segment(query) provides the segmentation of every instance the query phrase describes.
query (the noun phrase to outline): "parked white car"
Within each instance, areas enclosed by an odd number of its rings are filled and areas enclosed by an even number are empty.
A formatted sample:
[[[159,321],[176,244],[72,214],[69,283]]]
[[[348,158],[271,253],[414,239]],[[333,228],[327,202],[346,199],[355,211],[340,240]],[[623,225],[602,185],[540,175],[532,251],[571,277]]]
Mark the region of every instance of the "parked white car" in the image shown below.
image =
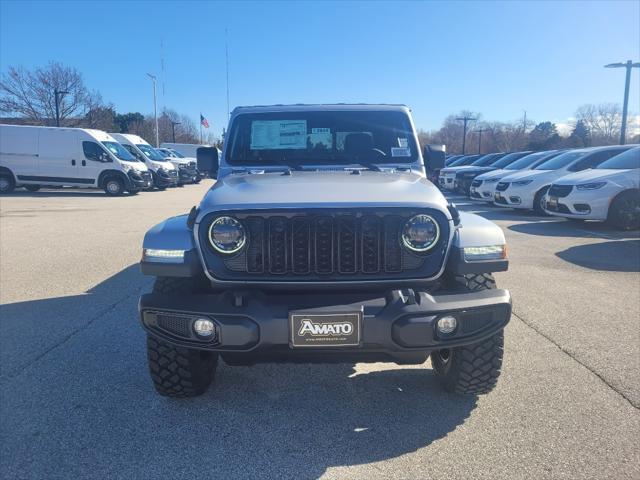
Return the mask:
[[[0,193],[9,193],[17,187],[22,187],[33,192],[44,186],[66,186],[84,188],[102,188],[109,195],[120,195],[126,192],[135,193],[142,189],[151,187],[152,179],[147,167],[132,156],[110,135],[102,131],[89,129],[4,125],[0,125]]]
[[[592,169],[567,175],[557,180],[552,184],[544,198],[545,210],[552,215],[578,219],[608,221],[615,227],[623,230],[640,228],[640,146],[626,151],[604,162]]]
[[[178,169],[163,155],[158,152],[142,138],[136,135],[131,134],[113,133],[111,135],[136,158],[147,165],[152,174],[154,186],[161,190],[165,189],[170,186],[176,186],[178,183]]]
[[[550,159],[531,170],[518,172],[505,176],[497,183],[494,193],[494,205],[521,209],[534,210],[538,213],[545,214],[544,205],[544,196],[552,183],[558,179],[568,174],[593,168],[616,155],[628,150],[631,146],[606,146],[572,150]]]
[[[479,155],[473,155],[465,157],[464,165],[446,167],[440,171],[439,178],[440,188],[448,190],[454,190],[454,182],[456,173],[462,169],[468,168],[472,166],[484,165],[492,159],[498,159],[496,158],[505,154],[494,153],[493,154]]]
[[[551,150],[549,151],[535,152],[521,158],[501,169],[495,170],[476,176],[471,184],[470,197],[473,199],[483,200],[490,203],[493,202],[496,184],[504,177],[518,171],[530,170],[550,159],[566,151],[564,150]]]

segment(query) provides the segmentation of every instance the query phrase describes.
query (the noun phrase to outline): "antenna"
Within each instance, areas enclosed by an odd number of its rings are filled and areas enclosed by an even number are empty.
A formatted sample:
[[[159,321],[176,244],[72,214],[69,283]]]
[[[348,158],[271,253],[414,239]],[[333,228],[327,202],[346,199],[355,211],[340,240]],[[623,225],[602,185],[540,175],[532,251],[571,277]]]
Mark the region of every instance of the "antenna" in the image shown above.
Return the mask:
[[[160,43],[160,55],[161,71],[162,89],[162,93],[163,107],[167,106],[166,105],[165,100],[165,73],[164,56],[164,52],[163,39],[161,36]]]
[[[229,118],[230,116],[229,97],[229,71],[228,48],[228,31],[226,27],[225,29],[225,47],[226,69],[226,93],[227,111]]]

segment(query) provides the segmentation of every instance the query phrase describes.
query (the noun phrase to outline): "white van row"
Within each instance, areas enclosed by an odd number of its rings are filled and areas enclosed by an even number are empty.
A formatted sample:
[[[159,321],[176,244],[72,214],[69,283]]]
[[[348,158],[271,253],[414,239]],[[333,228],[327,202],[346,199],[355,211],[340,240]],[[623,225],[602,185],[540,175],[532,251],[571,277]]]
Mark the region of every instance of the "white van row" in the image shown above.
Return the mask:
[[[17,187],[23,187],[31,192],[43,187],[56,187],[65,186],[102,189],[109,195],[121,195],[128,192],[133,194],[145,189],[156,188],[162,190],[168,187],[189,183],[198,183],[202,177],[198,171],[196,158],[167,155],[158,151],[137,135],[112,133],[89,129],[4,125],[0,125],[0,193],[9,193]]]

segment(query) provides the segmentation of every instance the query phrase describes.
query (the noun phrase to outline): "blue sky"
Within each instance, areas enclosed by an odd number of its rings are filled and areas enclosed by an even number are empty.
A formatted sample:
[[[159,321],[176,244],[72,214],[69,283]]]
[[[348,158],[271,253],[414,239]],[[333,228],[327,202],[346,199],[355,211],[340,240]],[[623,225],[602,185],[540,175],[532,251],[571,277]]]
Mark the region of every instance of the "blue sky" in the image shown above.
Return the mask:
[[[164,96],[160,87],[159,103],[197,119],[202,110],[216,133],[226,124],[225,61],[225,27],[229,30],[230,106],[274,103],[357,102],[406,103],[412,107],[418,128],[437,129],[446,115],[465,109],[481,112],[486,120],[510,120],[521,118],[524,109],[533,120],[567,121],[581,103],[622,102],[624,72],[602,68],[605,63],[640,59],[640,1],[612,2],[353,2],[229,3],[160,1],[146,2],[37,2],[0,0],[0,70],[4,73],[9,65],[38,66],[53,60],[78,68],[83,74],[88,88],[96,89],[121,112],[153,112],[151,85],[146,72],[160,74],[160,44],[163,40],[165,61]],[[633,71],[630,110],[640,111],[640,70]]]

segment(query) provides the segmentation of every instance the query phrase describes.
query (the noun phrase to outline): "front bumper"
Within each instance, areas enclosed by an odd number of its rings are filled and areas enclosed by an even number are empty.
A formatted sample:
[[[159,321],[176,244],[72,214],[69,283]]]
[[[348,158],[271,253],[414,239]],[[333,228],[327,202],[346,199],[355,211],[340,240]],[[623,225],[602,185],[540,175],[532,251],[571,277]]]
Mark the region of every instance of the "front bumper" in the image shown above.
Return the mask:
[[[156,181],[156,186],[161,187],[175,186],[178,182],[178,174],[176,170],[168,170],[164,174],[156,173],[155,177]]]
[[[607,219],[609,208],[611,201],[620,190],[618,189],[601,189],[593,191],[579,191],[574,189],[568,196],[562,197],[551,197],[545,194],[545,211],[551,215],[572,218],[590,220],[598,220],[603,221]],[[550,198],[553,198],[553,202],[549,202]]]
[[[533,196],[530,192],[523,189],[515,188],[509,188],[504,191],[495,190],[494,192],[493,203],[498,206],[508,207],[516,209],[526,209],[530,210],[533,209]]]
[[[439,184],[441,188],[449,190],[453,190],[454,188],[454,182],[455,176],[450,174],[441,174],[439,178]]]
[[[190,183],[195,183],[199,178],[197,170],[193,169],[180,168],[178,171],[178,179],[179,183],[183,184]]]
[[[153,186],[153,179],[151,175],[148,171],[139,172],[130,170],[127,175],[130,183],[131,189],[135,191],[152,188]]]
[[[474,343],[492,335],[504,328],[511,316],[511,298],[508,290],[488,290],[476,292],[446,292],[435,295],[411,290],[392,290],[376,294],[266,294],[262,292],[228,292],[217,294],[169,296],[155,293],[142,295],[138,304],[143,328],[150,334],[178,346],[214,351],[254,362],[287,360],[285,361],[372,361],[391,360],[400,363],[422,363],[430,351]],[[289,312],[302,311],[308,314],[324,314],[334,312],[362,312],[360,339],[358,346],[297,348],[291,347]],[[216,338],[212,341],[199,340],[193,331],[192,325],[195,319],[204,317],[211,319],[216,326]],[[437,320],[444,315],[454,315],[459,323],[454,333],[444,336],[438,334],[435,327]]]
[[[484,183],[479,186],[470,186],[470,197],[473,199],[482,200],[488,202],[492,202],[494,198],[494,191],[495,183],[491,183],[486,186]]]

